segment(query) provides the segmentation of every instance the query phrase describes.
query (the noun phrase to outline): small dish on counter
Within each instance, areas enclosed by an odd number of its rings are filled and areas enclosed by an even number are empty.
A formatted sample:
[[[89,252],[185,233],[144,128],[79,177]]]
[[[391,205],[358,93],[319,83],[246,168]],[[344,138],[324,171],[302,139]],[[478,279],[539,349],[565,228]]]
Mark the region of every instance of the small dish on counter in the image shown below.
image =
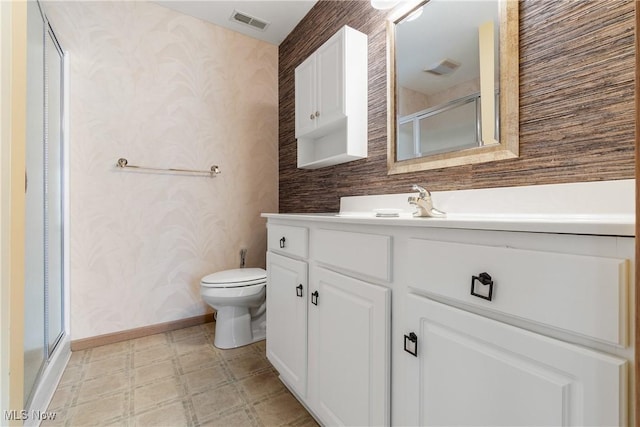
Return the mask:
[[[401,209],[393,209],[388,208],[384,209],[373,209],[373,213],[374,212],[376,217],[383,218],[398,218],[403,210]]]

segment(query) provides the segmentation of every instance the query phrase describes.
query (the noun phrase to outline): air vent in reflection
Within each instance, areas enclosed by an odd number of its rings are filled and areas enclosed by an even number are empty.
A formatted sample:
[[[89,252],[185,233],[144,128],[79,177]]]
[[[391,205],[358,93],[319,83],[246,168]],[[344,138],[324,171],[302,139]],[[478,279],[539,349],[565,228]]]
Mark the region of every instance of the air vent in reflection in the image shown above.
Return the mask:
[[[230,18],[231,21],[234,21],[261,31],[265,31],[269,24],[269,23],[260,19],[254,17],[245,13],[234,10]]]
[[[432,66],[424,69],[425,72],[435,75],[439,76],[446,75],[453,73],[461,64],[451,59],[445,59]]]

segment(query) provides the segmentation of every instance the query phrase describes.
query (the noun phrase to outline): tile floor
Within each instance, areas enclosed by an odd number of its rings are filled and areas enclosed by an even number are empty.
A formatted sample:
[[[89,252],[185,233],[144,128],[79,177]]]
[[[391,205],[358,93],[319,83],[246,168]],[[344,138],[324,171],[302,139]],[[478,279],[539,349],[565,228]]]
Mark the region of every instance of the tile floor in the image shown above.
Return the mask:
[[[41,426],[87,426],[92,425],[117,426],[317,426],[316,422],[281,383],[275,370],[265,357],[265,341],[237,349],[220,350],[213,347],[214,323],[198,326],[90,349],[74,352],[48,410],[57,413],[56,420],[43,422]]]

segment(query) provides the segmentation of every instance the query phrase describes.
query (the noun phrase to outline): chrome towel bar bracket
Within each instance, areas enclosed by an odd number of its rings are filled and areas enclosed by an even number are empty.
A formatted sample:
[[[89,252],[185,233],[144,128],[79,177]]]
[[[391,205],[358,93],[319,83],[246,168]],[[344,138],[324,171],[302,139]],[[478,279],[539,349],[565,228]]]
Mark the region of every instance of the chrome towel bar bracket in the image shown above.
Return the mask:
[[[210,170],[194,170],[190,169],[168,168],[160,168],[150,167],[131,165],[128,164],[128,160],[125,158],[119,158],[116,165],[117,167],[125,169],[126,168],[132,168],[140,170],[160,171],[165,172],[175,172],[188,173],[203,174],[207,174],[213,177],[221,173],[220,168],[216,165],[211,166]]]

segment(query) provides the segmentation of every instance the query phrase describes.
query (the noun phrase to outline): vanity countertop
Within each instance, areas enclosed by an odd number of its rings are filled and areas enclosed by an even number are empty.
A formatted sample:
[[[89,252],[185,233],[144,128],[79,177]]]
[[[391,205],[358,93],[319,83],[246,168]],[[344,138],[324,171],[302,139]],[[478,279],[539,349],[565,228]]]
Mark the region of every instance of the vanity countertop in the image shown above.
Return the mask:
[[[344,214],[336,213],[284,214],[266,213],[261,215],[267,218],[291,220],[307,220],[324,222],[371,225],[447,228],[489,230],[554,233],[623,236],[635,236],[635,217],[631,215],[582,215],[578,216],[560,215],[472,215],[450,214],[443,218],[416,218],[405,215],[395,218],[380,218],[371,213],[350,213]]]
[[[583,234],[634,237],[635,233],[635,180],[608,181],[531,186],[437,192],[431,193],[435,208],[447,212],[446,217],[438,218],[412,217],[413,207],[408,204],[407,197],[416,193],[384,195],[342,197],[339,213],[263,213],[263,217],[271,219],[302,220],[350,224],[492,230],[571,234]],[[398,217],[375,217],[374,209],[393,208],[401,211]]]

